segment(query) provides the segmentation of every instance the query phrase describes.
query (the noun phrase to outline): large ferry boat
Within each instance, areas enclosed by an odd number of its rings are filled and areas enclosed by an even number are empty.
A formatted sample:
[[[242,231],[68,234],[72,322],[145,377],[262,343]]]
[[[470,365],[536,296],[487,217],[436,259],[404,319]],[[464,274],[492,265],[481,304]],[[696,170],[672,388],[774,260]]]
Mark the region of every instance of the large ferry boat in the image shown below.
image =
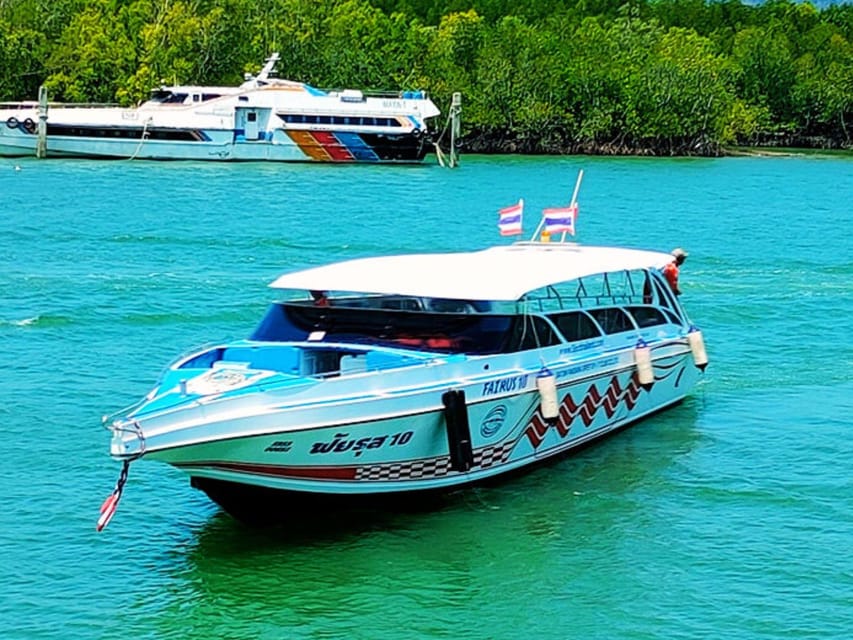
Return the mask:
[[[135,108],[53,104],[42,110],[36,102],[0,104],[0,156],[35,156],[39,140],[39,119],[44,117],[46,155],[128,159],[359,162],[419,162],[433,149],[429,120],[440,114],[434,103],[422,91],[405,91],[398,93],[368,94],[359,90],[323,91],[302,83],[272,77],[279,55],[274,53],[257,76],[248,76],[242,85],[234,87],[184,86],[163,86],[153,91],[149,100]]]
[[[530,241],[469,252],[386,256],[350,260],[282,275],[270,285],[282,294],[248,338],[200,349],[175,361],[142,402],[103,421],[112,434],[111,456],[124,463],[121,479],[103,509],[101,527],[114,510],[131,461],[142,457],[167,463],[187,473],[192,484],[240,520],[286,514],[291,505],[332,499],[346,503],[395,496],[409,498],[471,485],[564,453],[685,399],[707,363],[702,337],[661,273],[673,256],[660,252],[559,242]]]

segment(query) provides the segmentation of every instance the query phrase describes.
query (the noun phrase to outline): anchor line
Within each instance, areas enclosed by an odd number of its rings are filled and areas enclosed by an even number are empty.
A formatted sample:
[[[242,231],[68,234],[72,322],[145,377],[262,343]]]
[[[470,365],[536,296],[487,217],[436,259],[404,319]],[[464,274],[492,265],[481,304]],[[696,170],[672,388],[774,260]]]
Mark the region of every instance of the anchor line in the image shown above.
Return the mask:
[[[100,532],[108,525],[115,513],[125,485],[127,480],[131,460],[124,460],[122,469],[113,491],[102,504],[100,510],[101,514],[96,525],[96,531]]]
[[[96,531],[100,532],[107,526],[115,514],[127,480],[130,463],[135,460],[143,456],[145,452],[145,440],[140,424],[135,420],[131,420],[132,429],[140,443],[138,452],[130,457],[124,459],[120,475],[112,492],[101,505],[100,510],[100,515],[96,524]],[[123,428],[119,428],[120,431],[130,431],[130,429]]]

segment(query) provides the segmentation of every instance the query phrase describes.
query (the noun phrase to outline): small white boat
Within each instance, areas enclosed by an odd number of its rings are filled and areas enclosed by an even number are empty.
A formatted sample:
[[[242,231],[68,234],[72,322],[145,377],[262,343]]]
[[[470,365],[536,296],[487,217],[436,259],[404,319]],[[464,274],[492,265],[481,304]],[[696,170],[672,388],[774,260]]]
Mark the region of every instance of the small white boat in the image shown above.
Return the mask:
[[[25,156],[37,153],[39,117],[45,116],[47,156],[172,160],[371,162],[420,162],[433,147],[428,121],[440,113],[434,103],[421,91],[368,95],[359,90],[321,91],[306,84],[271,77],[279,54],[273,54],[257,77],[248,76],[240,87],[164,86],[153,91],[150,99],[136,108],[53,104],[42,115],[37,102],[0,104],[0,156]]]
[[[112,432],[111,455],[126,464],[114,496],[120,495],[129,462],[142,457],[167,463],[189,474],[192,483],[234,516],[246,520],[286,513],[289,505],[330,498],[348,503],[393,496],[412,497],[471,485],[566,452],[681,401],[692,390],[707,361],[701,337],[660,272],[673,257],[667,253],[566,243],[524,242],[465,253],[399,255],[350,260],[282,275],[270,285],[284,292],[249,338],[202,349],[176,360],[142,402],[104,421]]]

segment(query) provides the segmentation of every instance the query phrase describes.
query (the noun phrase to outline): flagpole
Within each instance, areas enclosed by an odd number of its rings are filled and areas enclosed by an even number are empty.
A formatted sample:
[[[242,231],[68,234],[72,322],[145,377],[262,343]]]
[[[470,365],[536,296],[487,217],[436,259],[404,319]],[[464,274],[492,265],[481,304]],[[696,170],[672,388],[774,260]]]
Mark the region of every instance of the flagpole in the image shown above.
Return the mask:
[[[580,169],[578,175],[578,176],[570,205],[570,209],[575,206],[579,190],[583,175],[583,169]],[[560,242],[564,242],[567,232],[563,231]],[[573,230],[576,234],[576,228],[573,225]]]
[[[544,214],[541,218],[539,223],[530,241],[532,242],[536,241],[539,236],[541,230],[546,220]]]

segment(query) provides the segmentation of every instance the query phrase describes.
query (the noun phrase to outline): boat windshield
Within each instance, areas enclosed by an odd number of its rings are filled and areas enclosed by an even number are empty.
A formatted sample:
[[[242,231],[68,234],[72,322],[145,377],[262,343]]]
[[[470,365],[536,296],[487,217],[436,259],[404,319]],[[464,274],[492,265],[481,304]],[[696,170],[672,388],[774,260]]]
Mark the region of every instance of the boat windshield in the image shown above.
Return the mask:
[[[358,295],[311,291],[309,297],[274,303],[250,339],[265,342],[326,342],[377,345],[437,352],[479,355],[515,352],[598,338],[611,334],[632,333],[658,326],[682,324],[678,305],[659,273],[644,271],[636,273],[606,274],[531,292],[515,303],[506,303],[397,295]]]
[[[167,89],[156,89],[151,92],[150,101],[151,102],[162,104],[183,104],[186,100],[188,96],[188,93],[177,92]]]
[[[359,344],[370,344],[417,350],[480,355],[519,351],[560,343],[561,340],[547,320],[538,316],[451,311],[413,310],[402,308],[363,308],[348,306],[317,306],[303,302],[274,303],[250,339],[269,342],[302,341],[339,342]]]
[[[151,103],[162,105],[183,105],[188,103],[188,101],[194,104],[201,103],[220,98],[223,94],[219,92],[210,92],[196,91],[188,92],[162,88],[164,89],[156,89],[152,91],[149,101]]]

